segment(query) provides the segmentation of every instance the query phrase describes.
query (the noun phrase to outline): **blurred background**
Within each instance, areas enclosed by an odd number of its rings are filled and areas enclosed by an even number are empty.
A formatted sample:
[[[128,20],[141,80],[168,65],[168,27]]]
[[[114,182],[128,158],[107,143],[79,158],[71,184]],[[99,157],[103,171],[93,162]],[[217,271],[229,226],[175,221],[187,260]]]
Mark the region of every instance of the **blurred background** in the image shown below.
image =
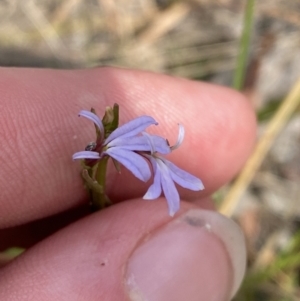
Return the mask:
[[[231,86],[238,56],[240,39],[247,0],[40,0],[0,0],[0,66],[67,68],[85,68],[107,65],[127,67],[154,71]],[[241,90],[246,94],[256,111],[259,122],[259,143],[263,150],[258,150],[246,168],[253,176],[240,179],[217,192],[214,197],[222,212],[234,218],[242,227],[246,236],[248,252],[248,272],[244,284],[235,300],[270,300],[287,301],[300,300],[300,156],[300,135],[299,98],[286,98],[300,77],[300,0],[256,0],[245,82]],[[289,104],[293,104],[288,114],[280,115]],[[224,203],[232,205],[230,212],[224,208]],[[277,130],[269,137],[272,125]],[[241,193],[237,194],[231,193],[239,188]]]

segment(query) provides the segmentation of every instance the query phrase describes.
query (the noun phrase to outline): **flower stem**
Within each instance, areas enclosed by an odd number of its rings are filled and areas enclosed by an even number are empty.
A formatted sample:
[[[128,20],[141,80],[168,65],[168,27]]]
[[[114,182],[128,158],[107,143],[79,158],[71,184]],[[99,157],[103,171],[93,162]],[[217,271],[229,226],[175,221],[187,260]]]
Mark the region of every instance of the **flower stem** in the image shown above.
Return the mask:
[[[94,208],[94,209],[99,210],[103,209],[111,204],[111,202],[105,193],[106,181],[106,175],[107,165],[109,157],[107,156],[106,156],[100,160],[98,164],[95,176],[95,179],[98,185],[97,186],[101,189],[97,189],[93,190],[92,197],[92,204]]]
[[[83,169],[82,176],[85,181],[86,184],[89,189],[92,208],[93,211],[97,211],[102,209],[112,204],[111,203],[111,202],[105,193],[106,175],[107,165],[109,157],[108,156],[103,158],[102,158],[94,168],[95,168],[92,173],[92,174],[89,173],[87,169]]]

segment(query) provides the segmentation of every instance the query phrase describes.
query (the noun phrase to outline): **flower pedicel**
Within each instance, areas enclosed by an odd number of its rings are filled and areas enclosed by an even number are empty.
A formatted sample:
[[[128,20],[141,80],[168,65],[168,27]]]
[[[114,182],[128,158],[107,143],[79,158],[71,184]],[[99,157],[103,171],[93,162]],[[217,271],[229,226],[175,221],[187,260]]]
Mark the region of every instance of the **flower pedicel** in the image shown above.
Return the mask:
[[[82,159],[83,170],[82,174],[84,181],[90,192],[92,206],[96,209],[100,209],[110,205],[110,201],[105,192],[105,181],[108,158],[112,158],[116,168],[120,171],[120,164],[126,167],[135,176],[141,181],[146,182],[150,179],[152,171],[154,175],[154,181],[147,191],[143,198],[149,200],[157,199],[163,192],[168,204],[169,209],[169,213],[172,217],[179,210],[180,204],[180,198],[175,183],[185,188],[196,191],[205,189],[200,179],[179,168],[171,162],[164,158],[162,155],[166,155],[180,146],[184,138],[184,127],[179,124],[179,133],[177,143],[173,146],[169,146],[168,141],[162,137],[144,132],[149,126],[159,124],[150,116],[140,116],[119,127],[119,108],[116,103],[113,108],[107,106],[105,114],[102,120],[97,116],[94,109],[90,111],[81,110],[79,115],[88,119],[94,122],[96,130],[96,141],[88,144],[84,151],[77,152],[73,155],[73,159]]]

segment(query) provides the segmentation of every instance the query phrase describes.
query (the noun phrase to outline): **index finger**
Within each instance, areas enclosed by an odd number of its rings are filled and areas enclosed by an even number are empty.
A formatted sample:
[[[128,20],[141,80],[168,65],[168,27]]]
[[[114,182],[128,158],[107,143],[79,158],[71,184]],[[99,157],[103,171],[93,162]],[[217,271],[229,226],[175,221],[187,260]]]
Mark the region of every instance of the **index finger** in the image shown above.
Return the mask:
[[[182,146],[171,155],[173,162],[193,174],[201,178],[206,188],[202,195],[207,195],[233,177],[240,168],[251,151],[255,135],[255,119],[252,110],[242,95],[227,88],[146,72],[106,68],[89,70],[73,71],[63,71],[28,69],[0,69],[0,81],[2,116],[0,123],[2,146],[0,157],[2,167],[0,171],[0,207],[1,217],[0,226],[7,227],[50,215],[67,209],[85,201],[86,195],[79,173],[80,169],[79,164],[72,162],[71,157],[74,152],[83,150],[87,143],[94,140],[94,127],[88,120],[78,119],[77,114],[80,110],[94,107],[101,117],[106,105],[120,104],[120,124],[143,114],[152,115],[159,123],[159,134],[171,140],[176,139],[177,123],[182,123],[186,129],[186,137]],[[108,176],[108,193],[113,201],[141,196],[146,190],[148,184],[141,183],[123,168],[121,176],[111,169]],[[188,198],[200,195],[186,191],[181,196]]]

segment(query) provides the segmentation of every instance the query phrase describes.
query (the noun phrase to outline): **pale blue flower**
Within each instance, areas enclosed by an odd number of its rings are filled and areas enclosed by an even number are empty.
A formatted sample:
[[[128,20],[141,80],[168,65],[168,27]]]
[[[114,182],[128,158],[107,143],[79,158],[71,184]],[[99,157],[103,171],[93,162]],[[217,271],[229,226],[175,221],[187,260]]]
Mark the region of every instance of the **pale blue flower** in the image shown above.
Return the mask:
[[[144,157],[136,152],[151,152],[151,147],[148,140],[145,136],[137,136],[149,126],[153,124],[157,125],[157,122],[151,116],[143,116],[136,118],[114,130],[105,140],[104,137],[104,127],[99,117],[91,112],[82,110],[79,115],[87,118],[95,123],[100,132],[100,140],[93,144],[89,144],[88,150],[78,152],[73,155],[73,159],[94,159],[98,160],[106,155],[112,157],[123,165],[135,175],[139,179],[145,182],[151,177],[151,172],[148,164]],[[162,153],[167,153],[171,151],[167,144],[166,140],[161,137],[153,135],[153,141],[155,148]]]
[[[153,184],[149,188],[143,198],[149,200],[156,199],[163,193],[166,198],[169,209],[169,213],[172,217],[179,209],[180,205],[180,197],[176,187],[175,183],[182,187],[195,191],[203,190],[204,186],[200,179],[181,169],[166,159],[160,156],[160,154],[167,154],[176,149],[182,144],[185,132],[183,126],[179,124],[179,133],[177,141],[174,146],[169,146],[167,140],[159,136],[147,134],[144,130],[151,125],[157,125],[157,122],[150,116],[141,116],[121,126],[115,130],[105,139],[105,130],[102,122],[98,116],[91,112],[87,111],[82,111],[78,114],[92,121],[98,129],[98,134],[97,141],[89,143],[85,151],[78,152],[73,155],[73,159],[81,159],[100,160],[105,156],[109,156],[122,164],[129,170],[139,179],[145,182],[151,177],[151,171],[149,161],[152,168],[154,176]]]

